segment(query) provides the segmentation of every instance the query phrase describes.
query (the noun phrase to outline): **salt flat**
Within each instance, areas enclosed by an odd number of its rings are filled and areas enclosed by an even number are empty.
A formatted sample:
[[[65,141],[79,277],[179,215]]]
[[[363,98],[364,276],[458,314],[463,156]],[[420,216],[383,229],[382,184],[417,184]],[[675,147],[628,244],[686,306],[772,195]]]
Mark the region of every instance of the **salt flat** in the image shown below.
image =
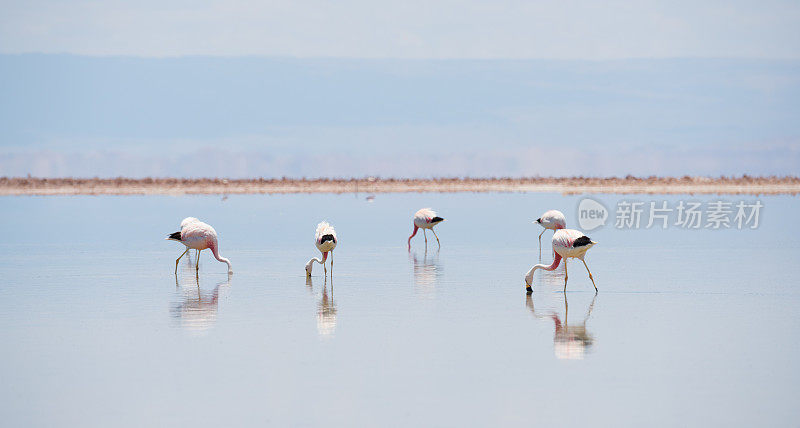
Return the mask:
[[[563,271],[536,272],[534,295],[525,295],[523,275],[539,259],[535,219],[547,209],[561,209],[575,228],[579,197],[548,193],[487,193],[377,194],[370,202],[361,194],[141,196],[1,197],[0,218],[5,238],[0,244],[0,343],[0,415],[8,426],[297,425],[465,426],[553,424],[560,426],[706,426],[791,425],[800,415],[794,401],[800,381],[797,359],[800,242],[793,228],[800,213],[796,196],[593,195],[612,212],[607,226],[586,233],[598,242],[586,258],[601,291],[596,295],[581,263],[570,262],[568,292],[562,293]],[[678,226],[641,228],[615,228],[613,216],[620,201],[665,202],[672,208],[682,200],[707,203],[718,200],[762,202],[759,227],[688,230]],[[174,276],[174,261],[184,247],[164,239],[185,216],[196,216],[213,225],[219,234],[221,253],[232,260],[234,275],[204,251],[198,277],[185,259]],[[308,282],[302,266],[317,253],[312,240],[317,221],[328,219],[339,233],[332,281],[319,268]],[[405,251],[413,212],[428,205],[448,220],[436,228],[443,245],[438,252],[432,235],[426,252],[420,234]],[[545,232],[542,262],[549,262],[549,232]]]

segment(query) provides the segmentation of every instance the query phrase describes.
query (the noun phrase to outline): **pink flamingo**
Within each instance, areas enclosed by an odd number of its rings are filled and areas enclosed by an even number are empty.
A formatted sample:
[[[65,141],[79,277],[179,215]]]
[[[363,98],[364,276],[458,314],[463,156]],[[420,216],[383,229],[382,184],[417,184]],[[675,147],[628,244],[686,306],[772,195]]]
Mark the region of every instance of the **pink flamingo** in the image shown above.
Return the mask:
[[[316,258],[316,257],[309,260],[305,266],[305,271],[310,278],[312,271],[313,263],[316,262],[323,265],[326,277],[327,277],[327,270],[325,263],[329,251],[331,254],[331,269],[332,271],[333,259],[332,252],[335,248],[338,242],[337,234],[333,227],[326,221],[322,221],[317,226],[315,237],[315,244],[317,248],[322,254],[322,259]]]
[[[534,272],[538,269],[543,269],[549,271],[555,270],[558,266],[562,258],[564,258],[565,276],[564,291],[566,291],[567,279],[567,258],[577,258],[582,261],[597,292],[597,289],[593,277],[584,259],[586,252],[596,243],[579,231],[571,229],[558,229],[554,234],[552,241],[552,245],[555,252],[554,261],[550,266],[539,264],[532,267],[525,276],[526,289],[528,293],[532,293],[532,283]]]
[[[233,273],[230,261],[219,255],[219,250],[217,234],[213,227],[198,220],[186,223],[181,231],[170,234],[166,239],[180,242],[186,246],[187,248],[176,261],[175,273],[177,274],[177,268],[179,261],[190,249],[194,249],[198,250],[198,254],[196,266],[196,271],[199,271],[199,255],[202,250],[206,249],[210,249],[214,257],[219,261],[227,264],[229,274]]]
[[[436,238],[438,245],[440,249],[440,241],[433,228],[433,227],[445,220],[441,217],[437,216],[436,212],[429,208],[423,208],[416,212],[413,219],[414,228],[412,233],[408,239],[408,249],[410,252],[410,241],[416,234],[420,228],[423,229],[423,233],[425,238],[426,249],[427,247],[427,237],[425,232],[427,229],[431,230]]]
[[[192,217],[188,217],[184,219],[183,219],[180,224],[180,229],[181,231],[188,225],[195,222],[199,222],[198,218]],[[196,258],[199,257],[199,251],[197,251],[196,254]],[[189,259],[189,263],[190,261],[190,255],[186,257]]]
[[[544,228],[539,236],[539,244],[540,260],[541,258],[541,238],[544,232],[549,229],[554,231],[566,228],[566,220],[564,214],[557,210],[549,210],[534,222],[540,224]]]

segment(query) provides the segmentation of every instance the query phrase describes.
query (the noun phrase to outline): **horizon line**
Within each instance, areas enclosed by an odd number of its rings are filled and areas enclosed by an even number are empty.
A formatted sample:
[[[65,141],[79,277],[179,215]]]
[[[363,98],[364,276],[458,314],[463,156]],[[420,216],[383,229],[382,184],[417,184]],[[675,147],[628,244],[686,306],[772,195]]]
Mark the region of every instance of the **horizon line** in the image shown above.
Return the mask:
[[[580,62],[596,63],[605,62],[650,61],[692,60],[731,61],[761,61],[784,62],[800,62],[800,56],[792,57],[718,56],[641,56],[605,58],[537,57],[391,57],[333,56],[304,56],[277,54],[190,54],[164,55],[108,54],[99,54],[64,52],[43,52],[29,51],[27,52],[0,52],[0,56],[55,56],[108,59],[197,59],[201,58],[214,59],[271,59],[294,60],[340,60],[363,61],[439,61],[443,62],[460,61],[488,62],[495,61],[518,62],[531,61]]]

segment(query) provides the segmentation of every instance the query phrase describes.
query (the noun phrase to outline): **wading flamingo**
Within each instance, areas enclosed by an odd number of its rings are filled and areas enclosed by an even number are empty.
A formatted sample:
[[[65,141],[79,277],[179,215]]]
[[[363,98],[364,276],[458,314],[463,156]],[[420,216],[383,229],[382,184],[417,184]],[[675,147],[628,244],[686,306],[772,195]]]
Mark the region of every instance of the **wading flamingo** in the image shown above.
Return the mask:
[[[413,220],[414,228],[412,233],[408,239],[408,249],[410,252],[410,241],[416,234],[420,228],[423,229],[423,233],[425,238],[426,249],[427,247],[427,237],[425,231],[428,229],[433,231],[440,249],[440,244],[439,239],[434,230],[433,227],[445,220],[441,217],[437,216],[436,212],[429,208],[423,208],[416,212]]]
[[[564,214],[557,210],[549,210],[534,222],[539,224],[544,228],[538,237],[539,241],[539,246],[540,258],[541,260],[541,238],[544,232],[549,229],[554,231],[566,228],[566,220]]]
[[[596,291],[598,291],[590,271],[584,260],[586,252],[596,243],[579,231],[571,229],[560,229],[555,231],[552,241],[552,245],[555,253],[554,261],[550,266],[539,264],[532,267],[525,276],[526,289],[528,293],[532,293],[532,284],[534,272],[538,269],[543,269],[549,271],[555,270],[558,266],[562,258],[564,259],[565,277],[564,289],[566,292],[567,278],[567,258],[577,258],[581,260],[585,266]]]
[[[315,244],[317,248],[322,254],[322,259],[313,258],[306,263],[305,268],[308,277],[312,272],[313,263],[316,262],[322,264],[327,277],[327,268],[325,267],[325,263],[329,251],[331,254],[331,271],[333,267],[333,259],[332,252],[335,248],[338,242],[338,238],[334,229],[327,221],[322,221],[317,226],[315,237]]]
[[[188,217],[184,219],[183,219],[180,224],[180,228],[182,229],[188,225],[188,224],[196,222],[200,222],[198,221],[200,220],[194,217]]]
[[[183,231],[183,230],[187,225],[195,222],[199,222],[199,219],[198,219],[194,217],[188,217],[184,219],[183,219],[180,224],[180,230]],[[199,257],[199,250],[197,250],[196,253],[196,258]],[[190,255],[186,257],[190,260]]]
[[[198,250],[198,254],[196,266],[196,271],[199,271],[199,255],[202,250],[206,249],[210,249],[214,257],[219,261],[227,264],[229,274],[233,273],[230,261],[219,255],[219,250],[217,234],[213,227],[200,221],[194,221],[186,224],[181,231],[170,234],[166,239],[180,242],[187,247],[185,251],[176,261],[175,273],[177,274],[177,268],[179,261],[190,249],[194,249]]]

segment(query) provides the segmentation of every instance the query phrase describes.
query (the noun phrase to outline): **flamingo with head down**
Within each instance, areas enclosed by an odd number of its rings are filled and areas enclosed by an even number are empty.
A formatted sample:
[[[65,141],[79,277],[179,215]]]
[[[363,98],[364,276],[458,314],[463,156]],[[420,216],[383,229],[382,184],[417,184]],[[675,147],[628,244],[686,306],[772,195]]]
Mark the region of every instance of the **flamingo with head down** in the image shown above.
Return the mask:
[[[426,249],[427,247],[427,237],[425,231],[427,230],[431,230],[436,238],[438,245],[440,249],[440,241],[433,228],[440,223],[444,221],[444,218],[438,216],[436,212],[429,208],[423,208],[416,212],[413,219],[414,228],[412,233],[408,239],[408,249],[410,252],[410,241],[417,233],[419,229],[422,229],[425,239]]]
[[[332,253],[338,243],[338,239],[335,229],[326,221],[322,221],[317,226],[315,237],[315,244],[317,248],[322,254],[322,259],[317,258],[313,258],[306,263],[305,269],[307,276],[311,276],[313,264],[315,262],[323,265],[324,271],[327,278],[327,269],[325,264],[329,251],[331,255],[331,271],[333,267],[333,258]]]
[[[554,234],[552,241],[552,245],[555,252],[554,261],[550,266],[539,264],[532,267],[525,276],[526,289],[528,293],[532,293],[532,284],[534,272],[538,269],[543,269],[549,271],[555,270],[558,266],[562,258],[564,259],[565,277],[564,290],[566,290],[568,276],[567,271],[567,258],[577,258],[581,260],[585,266],[596,291],[598,291],[591,273],[584,259],[586,252],[596,243],[579,231],[571,229],[558,229]]]
[[[166,239],[180,242],[186,246],[186,250],[182,254],[176,261],[175,273],[177,274],[177,268],[179,261],[190,249],[194,249],[198,250],[198,254],[196,266],[196,271],[199,271],[199,255],[202,250],[206,249],[210,249],[214,257],[219,261],[227,264],[229,274],[233,273],[231,264],[229,260],[219,255],[219,248],[217,234],[213,227],[207,224],[195,219],[196,221],[187,222],[183,227],[181,231],[170,234]]]
[[[187,217],[182,220],[180,224],[180,229],[181,231],[188,225],[195,222],[199,222],[199,219],[198,219],[194,217]],[[196,250],[196,259],[199,255],[199,250]],[[190,260],[190,255],[186,257]]]

